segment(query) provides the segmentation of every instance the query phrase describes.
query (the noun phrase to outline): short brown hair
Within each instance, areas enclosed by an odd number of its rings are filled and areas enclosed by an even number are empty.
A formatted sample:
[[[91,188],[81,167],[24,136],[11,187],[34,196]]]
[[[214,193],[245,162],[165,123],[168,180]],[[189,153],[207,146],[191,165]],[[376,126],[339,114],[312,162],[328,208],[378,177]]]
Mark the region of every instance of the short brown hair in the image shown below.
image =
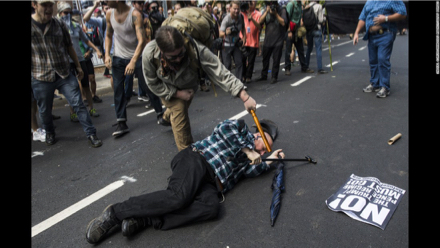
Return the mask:
[[[175,27],[169,26],[161,26],[157,31],[155,38],[157,44],[161,51],[166,52],[172,52],[180,48],[184,45],[184,40],[182,35]]]

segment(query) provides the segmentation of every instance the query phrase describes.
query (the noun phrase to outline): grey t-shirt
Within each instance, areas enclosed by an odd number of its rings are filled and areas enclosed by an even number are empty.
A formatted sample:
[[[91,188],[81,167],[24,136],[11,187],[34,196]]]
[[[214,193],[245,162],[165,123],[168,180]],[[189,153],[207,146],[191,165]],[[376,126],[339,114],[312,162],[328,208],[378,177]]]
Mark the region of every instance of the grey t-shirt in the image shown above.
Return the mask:
[[[220,30],[223,32],[226,32],[226,28],[234,26],[235,27],[236,27],[238,31],[236,35],[225,35],[225,41],[224,46],[233,46],[235,43],[239,38],[239,33],[241,32],[242,28],[244,25],[244,20],[241,13],[239,13],[237,20],[232,19],[230,15],[230,13],[228,13],[223,20],[221,24]]]

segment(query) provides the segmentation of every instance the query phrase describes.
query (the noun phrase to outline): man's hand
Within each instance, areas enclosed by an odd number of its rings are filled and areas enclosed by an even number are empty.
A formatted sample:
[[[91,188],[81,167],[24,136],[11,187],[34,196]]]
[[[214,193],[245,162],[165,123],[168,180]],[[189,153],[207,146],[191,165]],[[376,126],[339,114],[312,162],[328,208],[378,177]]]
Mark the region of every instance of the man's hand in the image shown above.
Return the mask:
[[[379,15],[373,19],[374,26],[375,25],[379,25],[385,22],[386,20],[386,16],[381,14]]]
[[[266,158],[269,159],[279,159],[279,155],[280,156],[282,160],[283,159],[285,158],[285,154],[282,151],[282,149],[277,149],[279,150],[275,150],[271,155]],[[276,161],[267,161],[265,162],[269,165],[273,163],[274,162]]]
[[[112,60],[109,54],[108,57],[106,54],[105,59],[105,66],[110,70],[112,67]]]
[[[83,79],[84,73],[81,67],[82,66],[80,66],[76,68],[78,75],[77,74],[77,79],[80,81]]]
[[[246,153],[246,155],[251,162],[249,163],[252,165],[257,164],[261,164],[262,160],[261,159],[261,155],[257,152],[253,150],[248,150],[250,151]]]
[[[353,45],[357,45],[358,41],[358,33],[355,33],[353,36]]]
[[[178,90],[175,95],[175,97],[185,101],[188,101],[192,99],[194,95],[194,90],[192,89],[186,89],[182,90]]]
[[[134,61],[134,64],[131,60],[130,62],[126,67],[124,75],[132,75],[134,72],[136,63]]]

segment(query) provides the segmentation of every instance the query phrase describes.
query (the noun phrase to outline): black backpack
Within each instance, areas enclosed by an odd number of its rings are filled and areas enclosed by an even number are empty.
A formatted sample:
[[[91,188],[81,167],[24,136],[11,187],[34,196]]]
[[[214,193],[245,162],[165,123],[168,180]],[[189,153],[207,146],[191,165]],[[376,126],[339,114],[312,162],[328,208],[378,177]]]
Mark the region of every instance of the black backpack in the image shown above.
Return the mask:
[[[304,25],[307,31],[316,30],[317,28],[318,21],[316,17],[314,12],[313,5],[312,5],[308,8],[303,10],[303,15],[302,13],[303,21]]]

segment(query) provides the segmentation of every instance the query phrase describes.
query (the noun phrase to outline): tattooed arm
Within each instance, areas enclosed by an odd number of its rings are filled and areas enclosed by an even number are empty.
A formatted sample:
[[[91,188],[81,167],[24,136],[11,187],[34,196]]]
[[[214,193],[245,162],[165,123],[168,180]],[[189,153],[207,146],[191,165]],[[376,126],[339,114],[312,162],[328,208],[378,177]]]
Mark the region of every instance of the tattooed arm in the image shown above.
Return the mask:
[[[125,71],[125,75],[129,75],[134,73],[135,67],[135,65],[137,61],[141,55],[144,48],[146,44],[146,34],[145,29],[143,23],[142,13],[135,9],[136,10],[133,10],[132,18],[132,22],[135,29],[137,38],[138,40],[138,44],[135,51],[133,56],[130,62],[127,66]]]
[[[105,64],[108,69],[111,69],[112,65],[112,60],[110,54],[111,49],[112,45],[112,40],[114,31],[111,24],[110,19],[112,11],[111,9],[107,11],[106,16],[106,27],[105,46]]]

